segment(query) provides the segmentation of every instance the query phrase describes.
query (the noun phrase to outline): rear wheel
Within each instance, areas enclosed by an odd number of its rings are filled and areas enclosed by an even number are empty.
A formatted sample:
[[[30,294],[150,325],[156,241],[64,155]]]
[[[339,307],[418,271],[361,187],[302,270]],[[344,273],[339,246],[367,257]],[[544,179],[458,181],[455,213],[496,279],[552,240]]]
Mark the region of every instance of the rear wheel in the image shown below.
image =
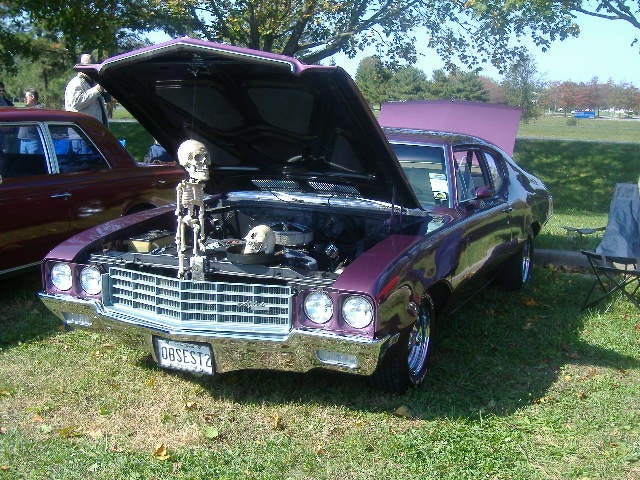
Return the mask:
[[[506,262],[501,276],[499,278],[500,284],[505,288],[509,290],[518,290],[523,288],[530,279],[533,263],[533,240],[529,236],[517,254]]]
[[[433,325],[433,310],[431,302],[427,299],[420,308],[416,321],[410,330],[401,334],[397,342],[388,350],[379,366],[371,377],[371,382],[375,387],[384,391],[401,393],[405,391],[410,385],[417,386],[422,383],[426,375],[431,354],[433,339],[432,333]]]

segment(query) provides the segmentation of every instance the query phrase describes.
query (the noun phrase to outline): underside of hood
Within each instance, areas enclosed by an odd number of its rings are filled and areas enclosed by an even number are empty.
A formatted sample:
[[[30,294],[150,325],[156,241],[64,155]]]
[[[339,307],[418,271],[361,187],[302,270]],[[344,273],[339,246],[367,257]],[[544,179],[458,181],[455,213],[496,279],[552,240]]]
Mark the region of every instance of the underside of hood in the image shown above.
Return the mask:
[[[197,139],[206,145],[212,158],[209,191],[213,193],[255,189],[317,191],[330,194],[353,195],[415,208],[419,205],[379,125],[349,76],[341,68],[304,65],[292,58],[188,38],[181,38],[110,58],[98,65],[76,65],[76,70],[84,72],[104,86],[168,151],[174,153],[185,139]]]
[[[433,101],[392,102],[383,104],[378,119],[382,126],[448,132],[475,136],[495,145],[511,156],[513,151],[521,113],[520,109],[503,105],[490,104],[477,102],[437,100]]]

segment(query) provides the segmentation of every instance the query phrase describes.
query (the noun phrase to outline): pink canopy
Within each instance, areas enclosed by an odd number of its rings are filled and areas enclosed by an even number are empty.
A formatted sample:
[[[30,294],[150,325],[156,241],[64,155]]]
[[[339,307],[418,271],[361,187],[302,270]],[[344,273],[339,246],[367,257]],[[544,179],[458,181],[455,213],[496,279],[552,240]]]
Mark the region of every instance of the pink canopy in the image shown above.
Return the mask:
[[[384,127],[392,127],[442,131],[476,136],[496,145],[508,154],[512,156],[521,113],[520,109],[501,105],[473,102],[437,100],[439,101],[417,101],[384,103],[378,117],[379,123]]]

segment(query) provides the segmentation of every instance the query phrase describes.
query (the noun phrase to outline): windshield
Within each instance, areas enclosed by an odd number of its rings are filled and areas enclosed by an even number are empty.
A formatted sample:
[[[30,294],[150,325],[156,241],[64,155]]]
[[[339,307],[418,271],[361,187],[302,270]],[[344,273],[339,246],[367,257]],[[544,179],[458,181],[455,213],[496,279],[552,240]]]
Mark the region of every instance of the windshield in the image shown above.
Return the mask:
[[[449,191],[445,163],[444,147],[404,144],[391,144],[396,154],[405,174],[411,185],[422,207],[427,208],[439,205],[448,205]]]

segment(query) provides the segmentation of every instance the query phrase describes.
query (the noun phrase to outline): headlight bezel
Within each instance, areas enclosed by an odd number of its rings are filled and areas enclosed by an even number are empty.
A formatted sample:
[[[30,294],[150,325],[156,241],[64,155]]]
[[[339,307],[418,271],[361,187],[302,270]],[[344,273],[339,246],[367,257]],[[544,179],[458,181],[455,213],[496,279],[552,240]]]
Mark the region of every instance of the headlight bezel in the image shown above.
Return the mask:
[[[355,329],[361,330],[369,326],[373,321],[375,315],[374,306],[371,300],[367,297],[363,295],[350,295],[342,301],[341,311],[342,317],[349,326]],[[359,303],[357,305],[353,305],[355,301]]]

